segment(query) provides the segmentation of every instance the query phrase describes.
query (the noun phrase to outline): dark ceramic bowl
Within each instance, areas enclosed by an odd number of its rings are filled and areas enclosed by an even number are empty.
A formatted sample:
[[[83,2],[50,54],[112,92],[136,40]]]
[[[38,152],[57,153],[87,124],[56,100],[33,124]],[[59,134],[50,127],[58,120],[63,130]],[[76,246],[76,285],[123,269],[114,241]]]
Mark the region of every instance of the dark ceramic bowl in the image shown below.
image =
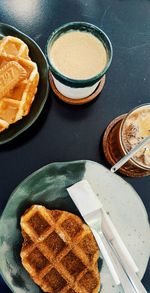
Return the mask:
[[[48,96],[49,89],[48,74],[48,66],[47,61],[42,51],[35,41],[17,29],[9,25],[2,23],[0,23],[0,39],[4,37],[9,35],[12,36],[19,38],[27,44],[29,48],[29,54],[32,60],[33,61],[37,63],[39,73],[40,77],[38,88],[35,98],[28,115],[17,122],[9,126],[9,128],[1,133],[0,134],[0,144],[3,144],[10,141],[16,137],[27,129],[33,124],[40,114],[43,108],[45,103]]]
[[[50,36],[47,43],[46,48],[46,52],[50,68],[51,71],[53,75],[58,81],[67,86],[75,88],[79,88],[88,87],[93,85],[99,81],[101,79],[108,69],[111,63],[112,59],[113,52],[111,43],[108,37],[101,29],[94,25],[89,23],[83,22],[70,22],[56,29]],[[60,36],[61,35],[67,32],[73,30],[78,30],[84,32],[88,32],[92,34],[102,42],[106,50],[108,58],[108,61],[103,71],[100,72],[95,76],[91,78],[82,80],[78,80],[69,78],[61,74],[52,64],[50,59],[48,55],[48,51],[49,49],[53,44]]]

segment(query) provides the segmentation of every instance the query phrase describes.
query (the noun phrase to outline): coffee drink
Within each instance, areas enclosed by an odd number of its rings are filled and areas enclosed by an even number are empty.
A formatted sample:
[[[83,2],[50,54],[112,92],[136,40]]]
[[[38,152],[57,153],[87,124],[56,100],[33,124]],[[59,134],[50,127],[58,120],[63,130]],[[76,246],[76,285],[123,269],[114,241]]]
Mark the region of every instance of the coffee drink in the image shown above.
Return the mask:
[[[117,117],[112,121],[110,123],[105,131],[103,139],[103,147],[104,153],[107,159],[112,166],[114,165],[132,149],[140,143],[144,139],[150,136],[150,104],[145,104],[137,107],[127,114],[122,115]],[[133,157],[128,160],[118,171],[128,176],[135,177],[141,177],[150,175],[150,143],[148,143],[134,154]]]
[[[73,31],[73,30],[61,35],[57,38],[49,49],[48,54],[52,64],[56,69],[58,71],[63,75],[72,79],[81,80],[89,79],[95,76],[104,70],[108,61],[107,52],[105,47],[102,41],[101,41],[91,33],[80,31]]]
[[[125,149],[128,152],[133,148],[141,141],[148,136],[150,136],[150,105],[146,105],[144,106],[136,109],[128,115],[124,123],[123,122],[122,133],[122,142]],[[150,168],[150,143],[148,143],[136,153],[133,157],[134,160],[143,167]]]

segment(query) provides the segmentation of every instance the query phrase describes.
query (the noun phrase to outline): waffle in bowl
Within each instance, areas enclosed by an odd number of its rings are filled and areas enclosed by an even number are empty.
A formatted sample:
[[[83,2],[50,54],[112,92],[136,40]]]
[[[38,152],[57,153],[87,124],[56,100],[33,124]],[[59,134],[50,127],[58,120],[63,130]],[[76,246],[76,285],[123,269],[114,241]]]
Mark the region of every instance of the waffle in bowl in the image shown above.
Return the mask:
[[[10,36],[2,39],[0,43],[0,132],[4,130],[9,127],[9,125],[21,119],[29,113],[31,105],[34,99],[36,93],[39,80],[39,75],[36,63],[32,62],[28,55],[29,50],[27,46],[24,42],[19,39]],[[13,63],[16,67],[20,68],[16,74],[16,72],[13,66],[10,71],[10,64]],[[18,72],[18,80],[15,78]]]
[[[16,56],[17,58],[21,57],[25,59],[29,59],[30,60],[29,54],[29,50],[27,45],[20,39],[12,36],[5,36],[0,42],[0,55],[2,54],[6,56],[8,56],[8,55],[12,57]]]
[[[24,240],[22,247],[21,254],[22,264],[36,284],[38,284],[44,292],[55,293],[98,293],[100,288],[100,275],[98,269],[99,250],[95,240],[91,231],[87,225],[83,223],[79,217],[66,211],[54,210],[49,210],[42,206],[38,205],[34,205],[24,213],[21,219],[21,227]]]

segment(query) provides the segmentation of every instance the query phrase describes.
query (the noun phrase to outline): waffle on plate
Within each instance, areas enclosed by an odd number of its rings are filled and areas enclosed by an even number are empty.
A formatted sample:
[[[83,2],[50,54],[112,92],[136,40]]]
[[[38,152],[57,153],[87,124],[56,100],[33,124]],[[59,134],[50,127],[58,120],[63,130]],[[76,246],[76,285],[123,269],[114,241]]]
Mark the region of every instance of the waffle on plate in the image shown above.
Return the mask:
[[[57,293],[98,293],[100,286],[100,277],[98,267],[99,250],[92,233],[88,226],[77,216],[66,211],[54,210],[49,210],[42,206],[38,205],[34,205],[24,213],[21,219],[21,227],[24,240],[22,247],[21,254],[22,263],[24,267],[28,272],[35,283],[39,285],[44,292]]]
[[[18,38],[8,36],[3,38],[0,42],[0,132],[8,128],[10,124],[14,123],[29,113],[31,105],[34,99],[36,93],[39,80],[39,75],[36,63],[32,62],[29,56],[29,50],[26,44]]]
[[[15,37],[10,36],[4,37],[0,42],[0,55],[2,54],[6,56],[8,56],[8,55],[12,57],[16,56],[18,58],[22,57],[22,58],[31,60],[30,59],[29,54],[29,50],[27,45],[20,39]]]

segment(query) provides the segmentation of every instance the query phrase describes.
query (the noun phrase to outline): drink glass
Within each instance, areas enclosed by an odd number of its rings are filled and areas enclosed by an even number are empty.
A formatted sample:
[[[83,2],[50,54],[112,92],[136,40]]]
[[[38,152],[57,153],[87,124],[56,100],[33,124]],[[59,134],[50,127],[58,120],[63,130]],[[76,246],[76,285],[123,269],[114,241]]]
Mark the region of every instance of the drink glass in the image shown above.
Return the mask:
[[[133,148],[141,141],[146,137],[150,135],[150,104],[148,103],[139,106],[135,108],[128,113],[120,116],[114,119],[108,126],[104,134],[103,141],[103,147],[104,153],[107,159],[111,165],[113,165],[129,152]],[[119,169],[120,172],[128,176],[136,177],[140,177],[150,175],[150,145],[149,143],[141,149],[125,164]]]

